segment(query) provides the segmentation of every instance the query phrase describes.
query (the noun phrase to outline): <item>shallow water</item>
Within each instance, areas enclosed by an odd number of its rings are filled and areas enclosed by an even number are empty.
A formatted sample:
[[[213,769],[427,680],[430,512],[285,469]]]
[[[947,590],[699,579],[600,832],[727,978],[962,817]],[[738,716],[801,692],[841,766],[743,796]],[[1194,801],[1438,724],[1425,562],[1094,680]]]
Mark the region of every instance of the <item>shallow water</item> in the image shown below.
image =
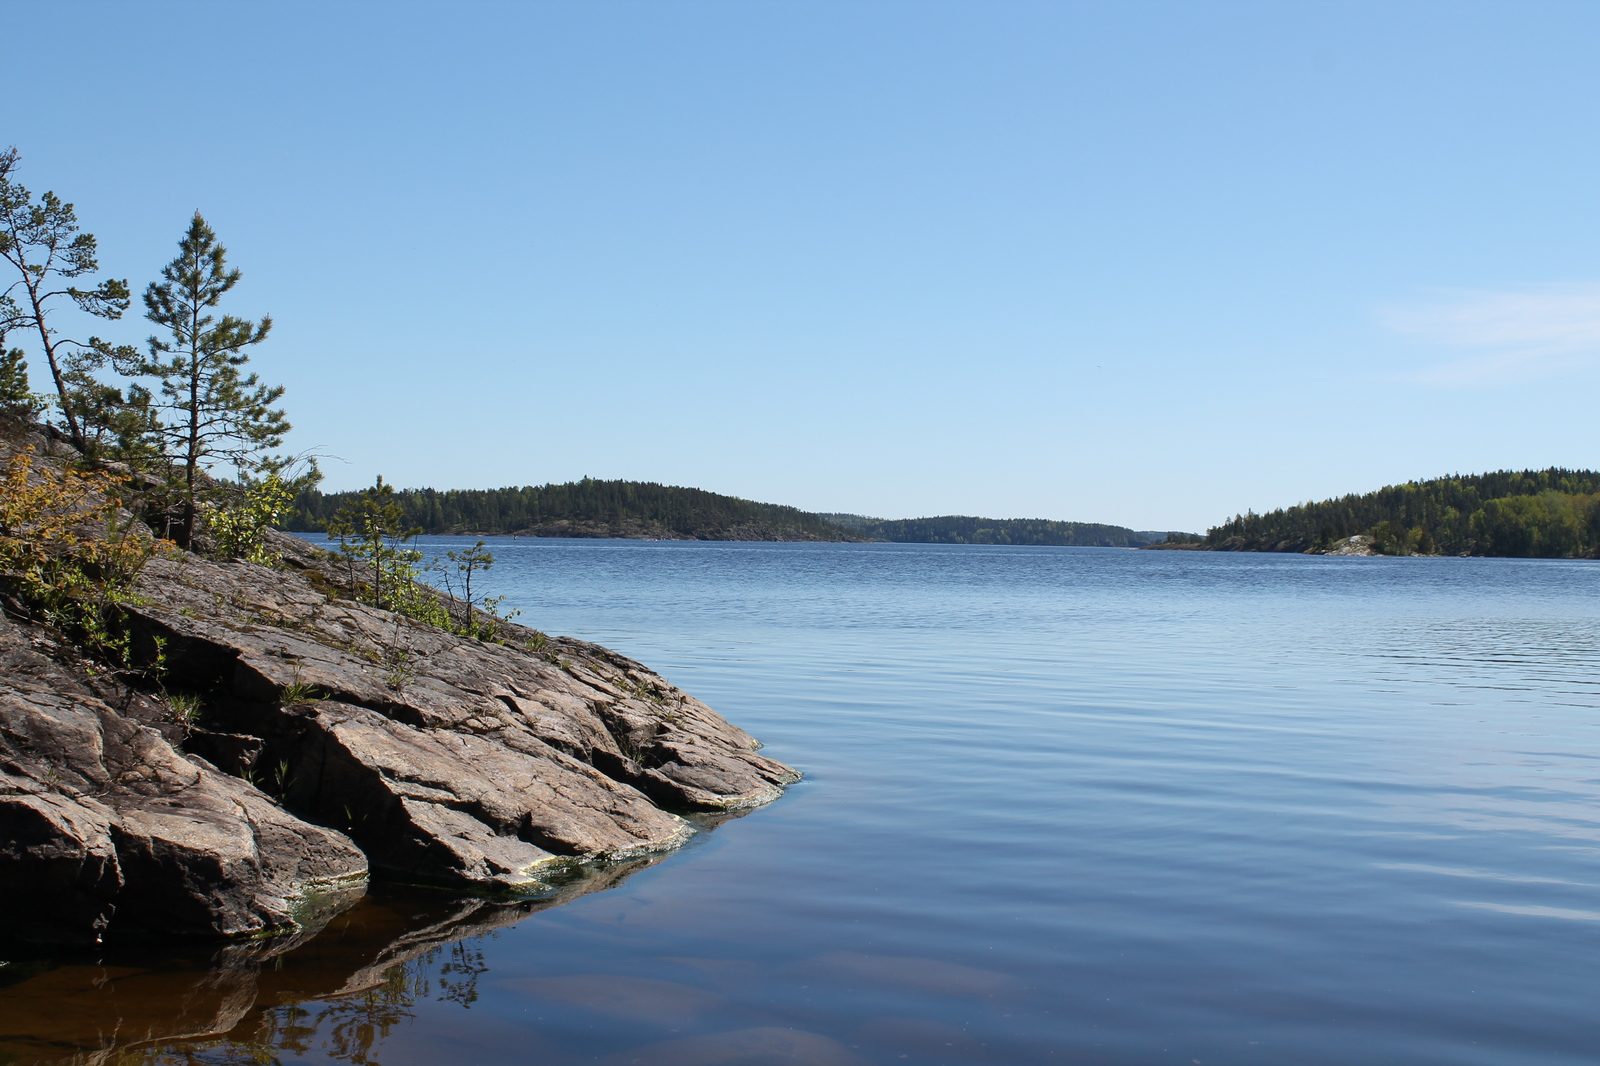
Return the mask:
[[[780,802],[703,834],[681,852],[572,887],[567,900],[515,909],[380,895],[272,956],[16,963],[0,998],[0,1059],[68,1061],[76,1049],[122,1049],[115,1062],[644,1063],[1578,1063],[1600,1056],[1600,564],[1558,561],[1333,558],[974,546],[668,543],[497,539],[491,582],[534,626],[598,641],[649,664],[767,742],[769,754],[807,773]],[[471,541],[425,537],[430,552]]]

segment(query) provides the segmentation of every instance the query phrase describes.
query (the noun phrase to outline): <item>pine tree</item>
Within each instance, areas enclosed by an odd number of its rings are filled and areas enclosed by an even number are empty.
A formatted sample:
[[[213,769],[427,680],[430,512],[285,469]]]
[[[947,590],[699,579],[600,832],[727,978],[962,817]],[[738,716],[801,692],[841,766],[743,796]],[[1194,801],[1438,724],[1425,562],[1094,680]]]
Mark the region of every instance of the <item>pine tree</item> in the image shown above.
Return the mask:
[[[246,376],[240,369],[250,359],[244,350],[263,341],[272,327],[270,316],[256,322],[227,315],[216,317],[211,312],[240,279],[240,270],[227,268],[224,248],[198,211],[180,243],[180,254],[162,270],[162,281],[151,284],[143,294],[149,320],[168,330],[168,336],[148,339],[149,355],[129,369],[132,373],[157,379],[159,396],[152,403],[159,415],[163,451],[178,477],[182,511],[170,535],[185,548],[192,542],[197,506],[196,494],[209,459],[230,462],[243,474],[258,467],[263,453],[278,446],[291,427],[283,411],[270,406],[284,394],[284,388],[263,386],[254,372]]]
[[[30,417],[38,412],[39,403],[30,389],[24,352],[18,348],[5,348],[5,332],[0,329],[0,412],[15,417]]]
[[[422,553],[405,546],[423,530],[405,524],[404,508],[394,495],[394,489],[379,475],[373,487],[361,491],[352,501],[337,512],[328,526],[329,535],[339,539],[341,552],[349,565],[352,591],[359,588],[362,577],[370,580],[370,602],[372,606],[389,609],[396,608],[403,589],[408,589],[416,576],[416,564],[421,561]]]
[[[50,316],[63,297],[87,314],[106,319],[119,319],[130,303],[126,280],[105,280],[92,288],[54,287],[67,280],[98,272],[97,245],[94,235],[80,232],[73,205],[48,192],[35,201],[29,191],[11,178],[20,157],[14,147],[0,152],[0,256],[16,270],[18,278],[0,292],[0,327],[36,332],[53,379],[66,430],[74,446],[85,453],[92,447],[80,419],[83,398],[76,391],[106,359],[105,349],[94,341],[78,342],[62,337],[50,322]]]

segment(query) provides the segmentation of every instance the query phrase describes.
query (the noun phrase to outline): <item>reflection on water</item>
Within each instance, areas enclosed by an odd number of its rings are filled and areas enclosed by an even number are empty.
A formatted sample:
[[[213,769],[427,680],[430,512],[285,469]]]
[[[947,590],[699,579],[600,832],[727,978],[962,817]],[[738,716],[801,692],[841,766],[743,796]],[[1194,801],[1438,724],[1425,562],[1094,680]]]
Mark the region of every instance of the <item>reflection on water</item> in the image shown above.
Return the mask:
[[[452,899],[427,891],[380,890],[349,904],[335,905],[300,933],[183,955],[156,956],[129,950],[88,959],[31,959],[17,948],[0,975],[0,1061],[92,1066],[114,1063],[269,1063],[286,1054],[361,1064],[379,1062],[373,1051],[409,1019],[417,1002],[431,1000],[469,1008],[479,997],[479,979],[489,970],[481,941],[537,912],[613,886],[662,857],[649,857],[575,870],[572,881],[540,899],[509,902]]]
[[[1564,1066],[1595,1061],[1600,1029],[1600,564],[1573,561],[1363,559],[905,545],[672,544],[504,540],[494,545],[498,588],[542,628],[596,640],[653,666],[768,743],[771,754],[808,774],[785,798],[640,869],[621,869],[539,905],[505,906],[383,894],[331,918],[316,936],[230,948],[213,957],[65,959],[0,967],[0,1061],[135,1064],[370,1063],[385,1066],[747,1066],[1033,1064]]]

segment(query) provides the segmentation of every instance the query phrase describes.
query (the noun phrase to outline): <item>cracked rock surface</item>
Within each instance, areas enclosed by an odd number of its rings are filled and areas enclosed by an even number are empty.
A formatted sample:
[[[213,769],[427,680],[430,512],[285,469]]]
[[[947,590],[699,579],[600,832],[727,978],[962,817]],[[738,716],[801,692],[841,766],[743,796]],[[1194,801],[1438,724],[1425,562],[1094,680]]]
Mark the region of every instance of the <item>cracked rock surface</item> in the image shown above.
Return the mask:
[[[95,685],[56,661],[68,654],[39,630],[0,619],[0,906],[9,935],[56,943],[93,943],[120,932],[243,936],[293,929],[297,909],[308,895],[349,890],[365,882],[367,860],[343,833],[300,820],[255,787],[175,748],[160,732],[135,716],[160,712],[146,699],[110,683]]]
[[[299,538],[270,533],[279,566],[214,561],[185,551],[149,560],[115,623],[130,639],[131,659],[111,670],[34,617],[0,575],[0,936],[51,944],[95,945],[152,936],[248,937],[305,930],[307,917],[359,896],[368,877],[495,896],[551,899],[620,865],[636,864],[682,843],[695,829],[771,801],[800,774],[760,754],[755,739],[642,665],[596,645],[501,622],[494,641],[474,639],[361,603],[359,575]],[[71,460],[75,453],[39,430],[0,432],[0,459],[30,445],[45,463]],[[467,607],[443,596],[439,601],[460,622]]]
[[[377,876],[488,891],[539,892],[550,876],[575,861],[614,860],[674,847],[692,832],[678,812],[739,810],[768,802],[799,774],[759,754],[756,740],[640,664],[591,644],[503,623],[494,642],[467,638],[345,598],[341,566],[299,539],[280,535],[272,543],[285,559],[279,568],[185,556],[149,563],[137,586],[148,604],[132,607],[139,644],[163,650],[170,683],[203,699],[205,731],[193,739],[197,751],[216,743],[219,759],[265,782],[298,815],[345,830],[366,853]]]
[[[305,915],[360,894],[367,877],[493,895],[552,898],[581,877],[674,848],[702,824],[767,803],[800,775],[759,753],[756,740],[638,663],[591,644],[501,622],[494,641],[474,639],[363,604],[359,575],[299,538],[270,533],[279,566],[214,561],[185,551],[149,560],[114,624],[130,639],[131,657],[112,670],[39,621],[0,573],[0,887],[1,936],[44,943],[93,945],[152,935],[247,937],[305,929]],[[28,445],[46,463],[70,462],[76,454],[42,430],[14,427],[0,436],[0,459]],[[443,596],[439,601],[460,622],[467,606]]]

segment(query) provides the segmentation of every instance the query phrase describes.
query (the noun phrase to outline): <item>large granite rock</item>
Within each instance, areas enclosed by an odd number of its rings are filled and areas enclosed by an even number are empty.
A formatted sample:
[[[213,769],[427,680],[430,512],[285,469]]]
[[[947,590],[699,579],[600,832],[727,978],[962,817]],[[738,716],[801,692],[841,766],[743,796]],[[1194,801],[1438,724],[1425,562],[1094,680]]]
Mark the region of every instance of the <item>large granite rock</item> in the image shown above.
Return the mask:
[[[233,768],[264,782],[295,813],[348,832],[384,877],[491,891],[534,892],[572,861],[613,860],[674,847],[692,831],[677,811],[742,809],[768,802],[798,774],[761,754],[753,738],[639,664],[590,644],[504,624],[496,643],[467,638],[344,598],[341,568],[297,538],[279,536],[273,545],[286,559],[279,569],[244,562],[218,563],[190,555],[149,563],[137,588],[148,604],[131,608],[147,656],[161,646],[170,684],[203,697],[206,730],[192,744],[241,761]]]
[[[127,933],[248,936],[296,929],[307,900],[345,894],[368,875],[492,894],[549,895],[572,879],[574,867],[651,855],[680,844],[693,830],[688,813],[743,811],[772,800],[799,774],[759,754],[757,741],[643,666],[597,646],[504,623],[495,641],[472,639],[358,602],[359,576],[298,538],[272,534],[280,566],[215,561],[183,551],[149,561],[116,622],[132,637],[133,660],[114,670],[87,657],[37,620],[0,573],[0,907],[8,917],[0,936],[58,943],[95,943]],[[71,461],[70,448],[36,426],[0,431],[0,460],[28,447],[42,464]],[[442,598],[458,619],[467,608]]]
[[[181,755],[157,730],[136,720],[139,713],[160,716],[162,709],[133,691],[85,679],[93,663],[74,673],[58,661],[72,656],[40,630],[0,620],[0,910],[10,936],[57,943],[92,943],[122,933],[250,935],[295,929],[297,909],[311,896],[360,888],[368,872],[365,857],[342,833],[299,820],[249,783],[220,772],[204,760]]]

